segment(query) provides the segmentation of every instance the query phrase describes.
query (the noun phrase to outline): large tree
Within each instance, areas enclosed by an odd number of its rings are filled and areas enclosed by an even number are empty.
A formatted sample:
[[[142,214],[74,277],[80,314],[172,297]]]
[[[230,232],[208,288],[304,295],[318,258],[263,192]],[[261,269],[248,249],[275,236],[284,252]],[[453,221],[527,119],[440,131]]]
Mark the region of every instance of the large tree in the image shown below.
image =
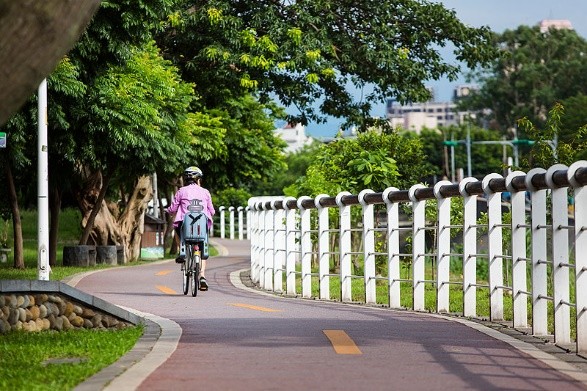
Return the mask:
[[[152,197],[149,178],[137,179],[155,172],[170,173],[190,155],[189,145],[191,138],[190,131],[186,126],[188,107],[194,97],[192,86],[181,81],[174,68],[159,56],[157,48],[151,43],[141,48],[132,49],[130,59],[123,66],[112,66],[93,82],[89,90],[87,108],[83,118],[87,124],[79,136],[75,156],[82,173],[87,175],[86,187],[79,193],[79,200],[83,215],[85,228],[79,243],[85,244],[92,232],[94,243],[119,244],[126,245],[130,259],[136,258],[139,252],[140,236],[135,233],[142,228],[142,219],[147,203]],[[133,185],[128,193],[134,195],[125,201],[124,211],[120,216],[112,215],[104,203],[111,179],[118,177]]]
[[[486,28],[472,28],[460,22],[453,11],[445,9],[442,4],[419,0],[372,0],[356,1],[312,0],[290,1],[258,0],[179,0],[180,10],[169,17],[166,31],[158,39],[166,55],[179,66],[185,79],[196,83],[204,106],[214,107],[232,96],[255,91],[262,101],[276,97],[284,106],[297,106],[299,114],[288,118],[293,122],[322,121],[326,115],[347,119],[349,123],[361,123],[366,128],[372,120],[369,116],[371,104],[392,96],[400,102],[424,100],[429,97],[426,81],[447,77],[454,80],[460,71],[459,65],[445,61],[438,49],[450,43],[454,45],[457,59],[470,66],[490,60],[495,52],[490,43],[491,32]],[[356,97],[356,89],[370,90],[360,97]]]
[[[518,119],[525,117],[540,127],[545,125],[548,112],[555,102],[583,93],[587,93],[587,64],[584,57],[587,52],[587,41],[572,30],[560,29],[551,29],[547,32],[542,33],[538,27],[521,26],[514,30],[508,30],[496,36],[495,45],[501,52],[499,59],[489,68],[472,75],[480,84],[480,91],[465,102],[468,108],[491,109],[487,114],[494,128],[504,131],[514,127]]]
[[[70,50],[86,27],[99,5],[100,0],[87,0],[83,1],[69,0],[25,1],[0,0],[0,70],[0,125],[4,124],[35,91],[41,81],[51,73],[65,53]]]

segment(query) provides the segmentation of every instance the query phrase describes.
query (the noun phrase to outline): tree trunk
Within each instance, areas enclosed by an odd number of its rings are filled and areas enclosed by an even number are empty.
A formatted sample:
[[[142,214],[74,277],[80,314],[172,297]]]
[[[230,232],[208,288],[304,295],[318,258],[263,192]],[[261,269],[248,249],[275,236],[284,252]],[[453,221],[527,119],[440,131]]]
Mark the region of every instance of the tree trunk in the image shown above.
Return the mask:
[[[49,262],[50,266],[56,266],[57,254],[58,233],[59,225],[59,218],[61,207],[61,192],[59,188],[53,187],[51,191],[51,196],[49,200],[50,204],[50,220],[49,243]]]
[[[103,189],[99,173],[94,173],[89,178],[84,189],[78,195],[78,201],[82,215],[82,227],[87,228],[93,211],[96,211],[92,228],[89,230],[88,241],[96,245],[122,245],[125,252],[125,259],[130,261],[138,259],[140,255],[140,247],[144,226],[144,215],[153,193],[149,177],[140,177],[135,186],[132,195],[128,201],[126,207],[120,216],[113,213],[114,208],[109,208],[107,202],[102,199],[98,208],[95,203],[100,199],[95,194],[102,193]]]
[[[37,90],[41,81],[51,73],[57,64],[76,42],[100,4],[100,0],[58,0],[26,1],[0,0],[0,35],[3,41],[0,45],[0,107],[0,126]]]
[[[93,231],[96,217],[102,208],[103,210],[105,196],[107,191],[111,175],[110,173],[103,175],[99,171],[96,175],[102,178],[101,183],[96,201],[92,207],[89,215],[86,220],[83,232],[79,244],[82,245],[86,245],[91,232]]]
[[[148,203],[152,198],[153,192],[151,181],[148,176],[143,176],[137,181],[133,193],[128,202],[124,211],[119,220],[122,235],[126,240],[125,252],[128,260],[135,260],[139,258],[141,241],[144,230],[144,216],[147,209]]]
[[[18,203],[14,180],[9,162],[5,167],[5,172],[8,184],[8,188],[13,224],[14,252],[14,268],[24,269],[24,259],[22,227]]]

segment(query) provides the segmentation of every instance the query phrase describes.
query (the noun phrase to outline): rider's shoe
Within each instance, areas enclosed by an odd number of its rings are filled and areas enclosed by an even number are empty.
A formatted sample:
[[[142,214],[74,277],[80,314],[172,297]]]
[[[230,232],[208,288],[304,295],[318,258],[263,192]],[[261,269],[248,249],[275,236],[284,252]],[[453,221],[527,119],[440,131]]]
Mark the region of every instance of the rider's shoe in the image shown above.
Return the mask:
[[[206,280],[205,277],[201,277],[200,280],[200,290],[205,291],[209,290],[208,289],[208,285]]]
[[[185,263],[185,257],[180,256],[176,258],[175,261],[176,263],[181,264],[181,263]]]

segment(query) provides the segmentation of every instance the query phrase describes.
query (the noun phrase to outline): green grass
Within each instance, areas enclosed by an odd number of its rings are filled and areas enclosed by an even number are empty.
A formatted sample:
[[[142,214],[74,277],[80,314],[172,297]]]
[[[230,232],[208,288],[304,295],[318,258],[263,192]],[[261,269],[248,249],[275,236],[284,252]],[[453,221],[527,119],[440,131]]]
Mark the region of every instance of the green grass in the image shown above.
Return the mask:
[[[49,331],[33,333],[21,332],[14,332],[0,336],[0,390],[68,390],[72,389],[81,382],[114,362],[132,348],[137,340],[143,334],[143,325],[114,331],[104,330],[89,330]],[[68,358],[80,361],[78,362],[67,362]],[[55,364],[46,360],[55,360]]]

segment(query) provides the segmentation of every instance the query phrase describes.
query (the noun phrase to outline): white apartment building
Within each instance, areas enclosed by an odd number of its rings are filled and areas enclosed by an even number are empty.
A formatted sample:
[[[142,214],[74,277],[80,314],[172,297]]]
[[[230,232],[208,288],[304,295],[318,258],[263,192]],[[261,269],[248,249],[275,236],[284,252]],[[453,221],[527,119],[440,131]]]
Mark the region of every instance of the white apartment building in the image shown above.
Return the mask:
[[[391,99],[387,99],[386,115],[392,126],[414,131],[418,133],[424,128],[435,129],[439,127],[443,127],[461,124],[472,113],[464,111],[457,111],[457,101],[461,98],[468,95],[472,90],[476,88],[474,85],[460,85],[455,88],[452,101],[446,102],[437,102],[432,99],[426,102],[401,105]]]
[[[298,124],[287,124],[281,128],[274,129],[274,132],[282,138],[287,144],[286,153],[295,152],[299,150],[304,146],[312,143],[312,138],[305,135],[305,126]]]

